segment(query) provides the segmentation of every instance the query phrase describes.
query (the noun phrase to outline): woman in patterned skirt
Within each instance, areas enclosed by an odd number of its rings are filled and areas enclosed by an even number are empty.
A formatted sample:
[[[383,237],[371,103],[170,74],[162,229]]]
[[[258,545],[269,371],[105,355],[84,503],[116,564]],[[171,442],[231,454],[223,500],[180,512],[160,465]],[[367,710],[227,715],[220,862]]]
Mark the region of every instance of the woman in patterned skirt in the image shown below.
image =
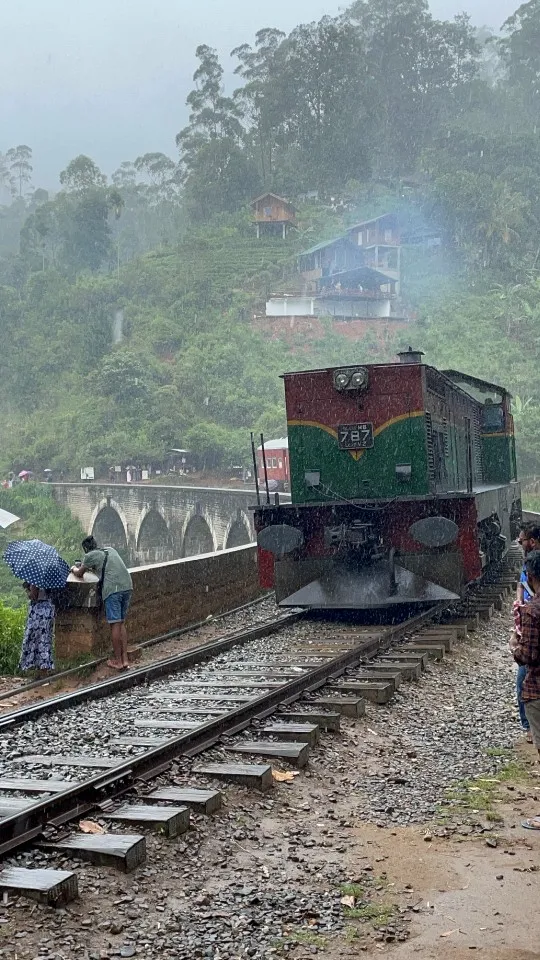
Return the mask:
[[[30,601],[28,614],[23,641],[19,669],[23,672],[33,669],[46,672],[54,670],[53,649],[55,608],[46,591],[27,583],[23,584]]]

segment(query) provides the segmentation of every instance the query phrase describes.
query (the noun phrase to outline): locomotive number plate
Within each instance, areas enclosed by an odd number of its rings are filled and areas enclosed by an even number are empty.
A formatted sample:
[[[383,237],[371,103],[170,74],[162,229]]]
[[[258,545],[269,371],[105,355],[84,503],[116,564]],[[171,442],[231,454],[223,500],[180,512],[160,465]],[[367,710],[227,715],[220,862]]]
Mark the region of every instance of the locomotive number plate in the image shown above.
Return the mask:
[[[367,449],[373,447],[374,443],[373,430],[373,425],[370,421],[366,423],[360,423],[340,425],[338,428],[338,444],[340,449],[351,450]]]

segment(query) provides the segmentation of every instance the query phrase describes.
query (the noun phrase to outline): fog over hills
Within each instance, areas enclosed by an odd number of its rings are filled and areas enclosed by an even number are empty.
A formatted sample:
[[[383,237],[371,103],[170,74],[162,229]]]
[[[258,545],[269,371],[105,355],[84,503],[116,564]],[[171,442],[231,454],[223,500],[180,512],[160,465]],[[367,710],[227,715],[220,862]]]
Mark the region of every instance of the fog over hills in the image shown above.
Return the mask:
[[[185,97],[191,88],[196,46],[202,42],[217,47],[232,85],[232,65],[227,54],[241,42],[251,42],[256,31],[266,25],[289,31],[299,23],[318,19],[326,13],[334,15],[345,5],[334,0],[275,0],[268,9],[252,0],[235,0],[227,5],[220,0],[201,0],[193,5],[184,0],[53,0],[21,0],[16,4],[3,6],[0,42],[0,152],[24,142],[34,150],[34,185],[55,189],[58,173],[75,154],[90,154],[109,175],[121,162],[151,150],[161,150],[175,156],[174,136],[187,120]],[[511,0],[468,0],[466,8],[475,23],[497,29],[517,5]],[[462,11],[464,5],[457,0],[433,0],[431,7],[436,17],[449,18]]]

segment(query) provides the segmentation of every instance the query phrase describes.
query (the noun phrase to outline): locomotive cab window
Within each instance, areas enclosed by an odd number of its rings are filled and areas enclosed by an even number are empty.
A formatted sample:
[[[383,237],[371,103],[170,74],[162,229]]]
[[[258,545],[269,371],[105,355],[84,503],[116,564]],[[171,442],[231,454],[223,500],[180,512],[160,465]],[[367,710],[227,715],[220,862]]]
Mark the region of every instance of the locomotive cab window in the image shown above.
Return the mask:
[[[484,431],[489,432],[501,431],[504,427],[504,412],[501,404],[494,403],[490,398],[487,398],[482,409],[482,426]]]

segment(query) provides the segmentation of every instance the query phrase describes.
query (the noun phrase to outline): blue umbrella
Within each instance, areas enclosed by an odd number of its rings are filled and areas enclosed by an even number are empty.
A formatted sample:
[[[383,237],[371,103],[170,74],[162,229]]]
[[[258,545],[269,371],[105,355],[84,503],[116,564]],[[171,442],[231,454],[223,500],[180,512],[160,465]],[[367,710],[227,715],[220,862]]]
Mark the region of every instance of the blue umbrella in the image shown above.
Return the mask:
[[[70,568],[66,562],[61,558],[55,548],[37,539],[23,541],[17,541],[9,543],[4,555],[4,559],[16,577],[37,587],[48,590],[57,589],[65,587]]]

